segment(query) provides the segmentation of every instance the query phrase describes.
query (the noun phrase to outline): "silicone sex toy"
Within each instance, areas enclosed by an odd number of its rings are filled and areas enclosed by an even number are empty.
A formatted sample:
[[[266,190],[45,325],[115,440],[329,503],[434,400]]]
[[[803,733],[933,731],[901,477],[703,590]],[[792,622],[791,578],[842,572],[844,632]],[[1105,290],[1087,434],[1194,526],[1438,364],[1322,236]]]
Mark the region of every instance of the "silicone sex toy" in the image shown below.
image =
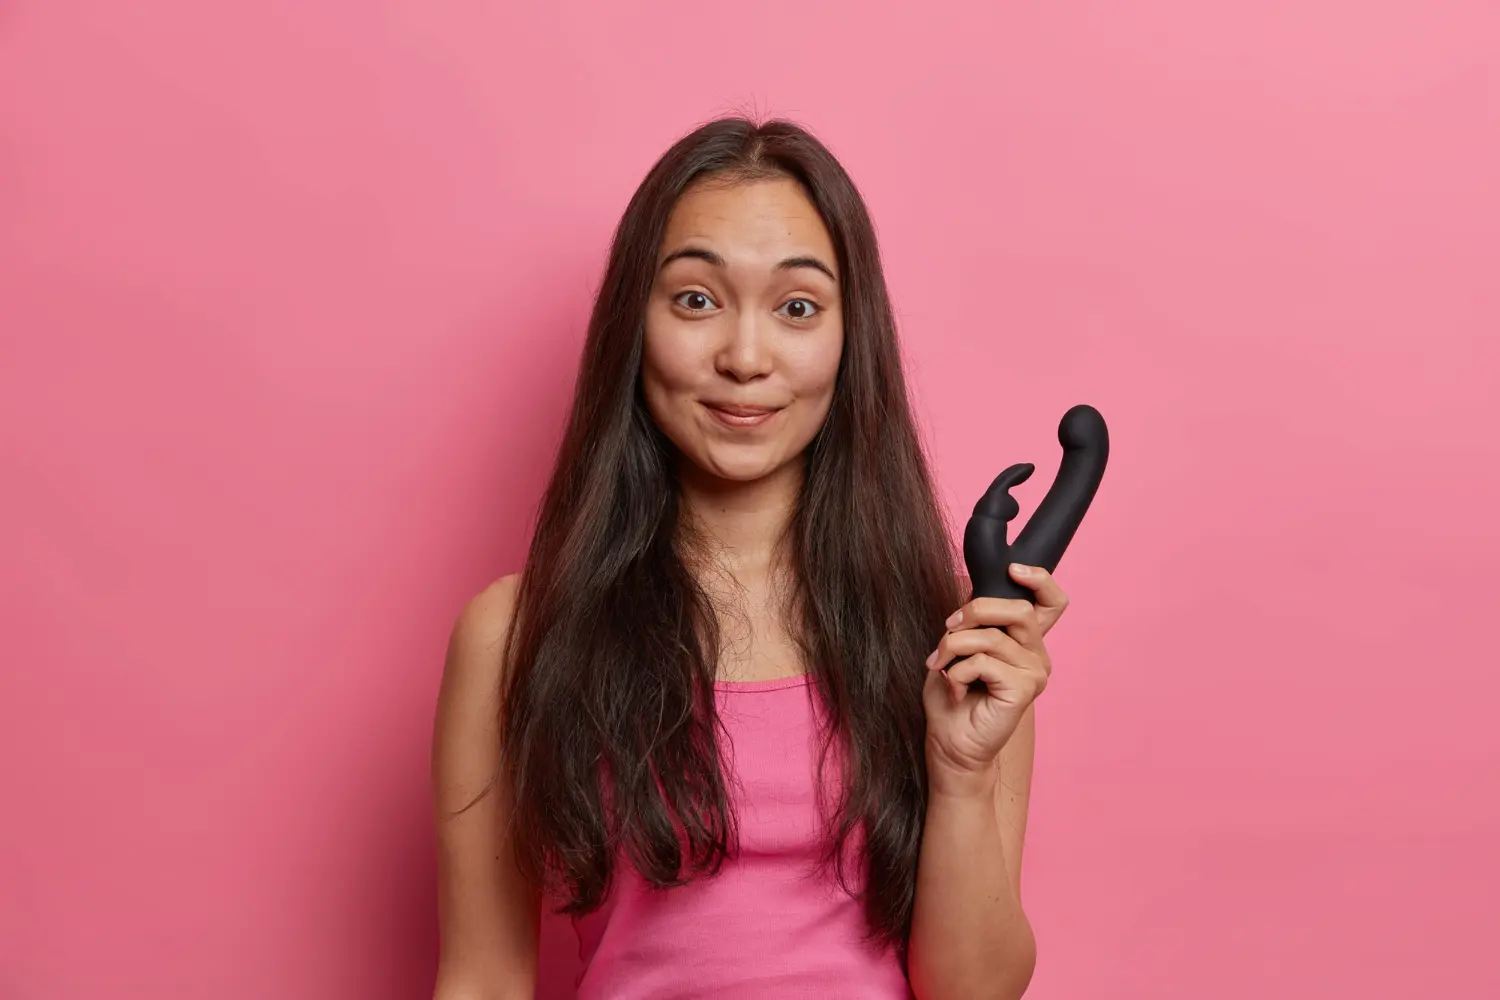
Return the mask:
[[[965,529],[963,550],[975,597],[1034,599],[1034,592],[1009,578],[1009,563],[1039,566],[1053,573],[1081,522],[1102,480],[1108,456],[1108,430],[1101,414],[1091,406],[1080,404],[1069,409],[1060,421],[1058,437],[1064,452],[1055,481],[1013,543],[1007,544],[1008,523],[1019,513],[1019,506],[1008,490],[1028,480],[1036,467],[1028,463],[1012,465],[999,474],[976,505]]]
[[[1008,490],[1028,480],[1036,467],[1028,463],[1012,465],[999,474],[976,505],[966,527],[963,545],[964,557],[973,587],[973,596],[1035,600],[1034,592],[1011,579],[1007,567],[1012,563],[1042,567],[1053,573],[1083,518],[1101,482],[1108,457],[1108,431],[1102,416],[1094,407],[1080,404],[1069,409],[1060,422],[1058,437],[1064,451],[1057,477],[1032,516],[1012,544],[1007,542],[1008,523],[1019,513],[1019,506]],[[966,658],[958,656],[948,667]]]

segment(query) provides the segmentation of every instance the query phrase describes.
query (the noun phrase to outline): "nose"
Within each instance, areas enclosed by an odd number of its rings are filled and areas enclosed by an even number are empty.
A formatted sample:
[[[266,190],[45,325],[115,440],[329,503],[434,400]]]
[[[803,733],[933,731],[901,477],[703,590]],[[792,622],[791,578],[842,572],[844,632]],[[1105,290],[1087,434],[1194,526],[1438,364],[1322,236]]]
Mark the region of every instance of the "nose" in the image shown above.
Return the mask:
[[[735,319],[726,340],[716,357],[716,366],[720,373],[740,381],[746,381],[769,374],[772,366],[770,331],[766,328],[769,317],[762,317],[752,310],[740,312]]]

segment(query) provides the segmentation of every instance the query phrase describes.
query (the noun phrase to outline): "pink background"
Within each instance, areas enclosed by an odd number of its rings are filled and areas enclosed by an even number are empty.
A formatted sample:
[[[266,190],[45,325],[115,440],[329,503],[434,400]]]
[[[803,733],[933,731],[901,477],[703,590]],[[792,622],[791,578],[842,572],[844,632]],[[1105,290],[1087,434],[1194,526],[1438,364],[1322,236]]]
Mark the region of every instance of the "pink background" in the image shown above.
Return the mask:
[[[1500,42],[1500,12],[1491,1],[918,3],[890,13],[866,3],[648,4],[138,0],[134,2],[0,2],[0,658],[0,998],[412,998],[430,991],[435,949],[426,741],[447,629],[466,596],[517,565],[566,403],[587,309],[612,224],[652,159],[699,119],[740,107],[801,118],[828,141],[864,188],[880,228],[922,417],[958,524],[991,475],[1012,461],[1037,461],[1027,514],[1056,468],[1055,421],[1072,402],[1093,402],[1110,420],[1116,447],[1104,489],[1059,574],[1076,605],[1053,639],[1057,679],[1044,699],[1025,895],[1042,944],[1036,1000],[1499,996],[1500,664],[1492,639],[1500,566]],[[573,941],[549,925],[544,996],[565,997]]]

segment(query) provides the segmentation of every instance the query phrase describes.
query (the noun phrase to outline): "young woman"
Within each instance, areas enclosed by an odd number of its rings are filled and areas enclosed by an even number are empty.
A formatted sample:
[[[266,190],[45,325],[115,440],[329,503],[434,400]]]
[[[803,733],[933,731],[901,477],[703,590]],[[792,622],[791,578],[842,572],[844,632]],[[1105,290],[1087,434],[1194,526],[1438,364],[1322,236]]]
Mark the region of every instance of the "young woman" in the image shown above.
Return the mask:
[[[440,863],[441,958],[436,1000],[532,997],[542,900],[555,897],[574,918],[584,962],[580,999],[807,997],[983,1000],[1021,997],[1033,972],[1036,946],[1018,894],[1034,734],[1030,707],[1051,671],[1043,639],[1067,600],[1044,570],[1012,567],[1038,601],[971,600],[910,413],[892,314],[871,221],[850,178],[823,145],[794,124],[726,119],[707,124],[675,144],[647,175],[621,220],[587,333],[571,414],[523,569],[476,596],[455,624],[439,702],[433,756]]]

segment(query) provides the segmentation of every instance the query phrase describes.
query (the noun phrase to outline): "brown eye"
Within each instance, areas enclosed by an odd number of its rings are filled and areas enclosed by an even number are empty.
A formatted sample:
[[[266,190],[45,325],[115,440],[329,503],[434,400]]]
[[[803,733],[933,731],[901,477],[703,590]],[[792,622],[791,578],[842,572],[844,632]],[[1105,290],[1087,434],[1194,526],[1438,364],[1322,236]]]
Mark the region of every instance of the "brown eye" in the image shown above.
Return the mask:
[[[818,312],[818,306],[806,299],[798,298],[790,300],[782,306],[779,312],[784,311],[789,318],[796,320],[802,320],[810,318]]]
[[[711,308],[715,303],[704,293],[695,291],[683,292],[675,298],[678,303],[690,311],[703,311]]]

